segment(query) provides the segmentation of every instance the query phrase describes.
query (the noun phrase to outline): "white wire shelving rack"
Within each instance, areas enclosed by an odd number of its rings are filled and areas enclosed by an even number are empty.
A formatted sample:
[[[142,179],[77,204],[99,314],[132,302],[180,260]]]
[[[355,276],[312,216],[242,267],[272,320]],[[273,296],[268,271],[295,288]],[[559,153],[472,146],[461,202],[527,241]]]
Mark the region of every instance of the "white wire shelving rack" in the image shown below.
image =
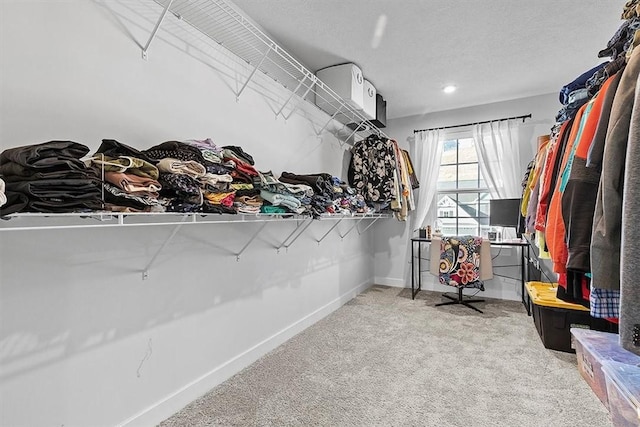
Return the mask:
[[[262,31],[224,0],[153,0],[163,8],[146,44],[142,49],[142,55],[146,60],[151,45],[167,16],[171,15],[188,24],[247,63],[251,68],[249,75],[235,94],[238,99],[251,82],[257,72],[262,72],[291,92],[276,114],[288,119],[303,102],[309,102],[307,97],[312,94],[335,107],[335,113],[326,113],[329,117],[325,124],[316,131],[317,135],[329,130],[338,138],[349,141],[360,132],[374,133],[387,137],[380,129],[375,126],[358,110],[354,108]],[[0,235],[4,232],[122,227],[173,226],[172,230],[143,271],[143,279],[147,278],[148,271],[158,256],[183,226],[198,224],[229,224],[260,223],[258,227],[240,250],[234,254],[237,260],[270,222],[295,222],[294,230],[275,248],[278,252],[283,248],[287,250],[316,221],[335,221],[317,241],[318,245],[345,221],[352,221],[345,232],[337,231],[342,240],[353,231],[363,234],[379,219],[394,218],[391,214],[384,213],[350,214],[324,214],[317,218],[292,214],[245,214],[169,213],[142,213],[88,212],[84,213],[17,213],[0,218]],[[333,121],[340,123],[337,129],[328,129]],[[365,221],[369,223],[362,228],[361,224]],[[284,112],[289,105],[289,113]]]
[[[316,100],[320,99],[331,105],[331,112],[326,112],[330,117],[322,127],[316,131],[317,136],[322,134],[335,120],[341,125],[331,131],[336,137],[345,141],[352,141],[356,134],[361,132],[372,133],[387,137],[378,127],[374,126],[362,112],[354,108],[331,88],[323,82],[260,29],[228,3],[223,0],[153,0],[164,8],[146,44],[142,49],[142,58],[147,58],[152,43],[168,13],[188,24],[204,35],[246,62],[252,68],[249,76],[236,94],[237,99],[250,83],[257,71],[264,73],[290,91],[290,95],[276,114],[288,119],[298,107],[300,102],[306,102],[307,96],[311,93],[315,94]],[[285,109],[297,96],[297,100],[286,116]]]
[[[56,230],[98,228],[161,226],[173,226],[173,229],[143,270],[143,279],[147,279],[149,270],[159,255],[184,225],[203,225],[261,223],[259,227],[255,229],[248,240],[240,250],[234,253],[237,262],[245,251],[270,222],[293,222],[295,226],[294,230],[282,240],[281,244],[273,246],[278,253],[283,249],[288,250],[314,222],[331,220],[336,222],[316,241],[319,245],[342,221],[354,221],[346,231],[338,234],[342,240],[355,229],[359,235],[363,234],[379,219],[392,218],[390,214],[380,213],[324,214],[317,218],[293,214],[236,214],[180,213],[135,213],[97,212],[81,213],[16,213],[0,218],[0,232]],[[369,222],[362,230],[360,225],[364,220]]]

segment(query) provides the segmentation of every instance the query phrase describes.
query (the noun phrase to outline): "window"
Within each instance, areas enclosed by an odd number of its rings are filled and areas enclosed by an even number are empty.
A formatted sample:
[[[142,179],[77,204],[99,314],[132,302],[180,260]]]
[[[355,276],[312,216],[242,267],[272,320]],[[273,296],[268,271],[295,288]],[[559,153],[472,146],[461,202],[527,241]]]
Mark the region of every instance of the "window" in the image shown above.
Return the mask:
[[[481,175],[473,137],[444,141],[443,151],[437,186],[438,193],[437,214],[439,224],[443,235],[467,235],[482,236],[489,230],[489,206],[490,194]]]

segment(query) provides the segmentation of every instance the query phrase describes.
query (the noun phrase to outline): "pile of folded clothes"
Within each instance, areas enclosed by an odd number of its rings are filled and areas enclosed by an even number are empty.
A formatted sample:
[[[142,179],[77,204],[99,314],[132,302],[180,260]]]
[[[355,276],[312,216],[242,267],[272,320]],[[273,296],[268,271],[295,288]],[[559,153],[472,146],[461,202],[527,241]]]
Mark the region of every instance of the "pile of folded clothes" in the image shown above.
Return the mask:
[[[223,164],[222,151],[209,139],[204,140],[168,141],[152,147],[144,151],[146,155],[156,161],[160,174],[159,180],[163,188],[160,195],[164,198],[168,211],[180,212],[235,213],[233,206],[234,193],[228,188],[233,179],[229,168]]]
[[[44,143],[18,147],[5,150],[0,154],[0,174],[6,183],[4,194],[7,200],[0,210],[2,216],[17,212],[37,212],[52,213],[85,212],[102,209],[100,180],[94,170],[86,166],[81,158],[88,154],[89,148],[79,143],[71,141],[50,141]]]
[[[266,201],[260,212],[267,213],[277,213],[288,212],[302,214],[309,212],[310,202],[313,191],[309,186],[284,183],[276,178],[271,171],[259,171],[259,182],[256,183],[260,188],[260,195]]]
[[[261,212],[264,202],[260,194],[260,189],[255,188],[253,184],[245,183],[232,183],[231,187],[235,192],[234,207],[238,214],[257,214]]]
[[[361,196],[344,182],[328,173],[300,174],[284,172],[277,179],[271,171],[262,172],[256,169],[253,157],[238,146],[217,146],[211,139],[176,141],[167,141],[145,150],[139,150],[112,139],[104,139],[96,152],[89,156],[89,147],[70,141],[56,141],[5,150],[0,156],[0,216],[18,212],[82,212],[103,210],[115,212],[192,212],[253,215],[261,213],[310,215],[316,218],[325,213],[365,213],[370,211]]]
[[[116,212],[161,212],[165,210],[163,203],[159,198],[159,193],[162,187],[158,180],[159,176],[159,171],[153,160],[137,150],[116,141],[104,139],[99,148],[87,162],[99,174],[103,181],[105,209]]]
[[[309,213],[315,217],[324,213],[328,213],[336,198],[337,197],[333,182],[333,178],[331,174],[326,173],[308,174],[296,174],[288,172],[282,172],[279,180],[285,183],[300,185],[305,185],[311,188],[313,192],[309,205]]]

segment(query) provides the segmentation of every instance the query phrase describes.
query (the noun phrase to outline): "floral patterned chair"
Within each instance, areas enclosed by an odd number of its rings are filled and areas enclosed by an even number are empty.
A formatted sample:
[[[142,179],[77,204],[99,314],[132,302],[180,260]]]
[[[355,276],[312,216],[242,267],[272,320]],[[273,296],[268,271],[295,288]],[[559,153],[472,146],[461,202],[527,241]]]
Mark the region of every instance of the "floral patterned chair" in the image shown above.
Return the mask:
[[[460,304],[482,313],[484,312],[471,304],[485,301],[481,299],[464,298],[463,291],[464,288],[475,288],[479,291],[484,291],[484,284],[480,277],[480,252],[482,244],[482,238],[475,236],[461,236],[445,237],[443,236],[441,241],[439,265],[439,282],[444,285],[452,286],[458,288],[458,295],[454,297],[444,293],[443,297],[447,298],[452,301],[448,301],[436,304],[438,306]]]

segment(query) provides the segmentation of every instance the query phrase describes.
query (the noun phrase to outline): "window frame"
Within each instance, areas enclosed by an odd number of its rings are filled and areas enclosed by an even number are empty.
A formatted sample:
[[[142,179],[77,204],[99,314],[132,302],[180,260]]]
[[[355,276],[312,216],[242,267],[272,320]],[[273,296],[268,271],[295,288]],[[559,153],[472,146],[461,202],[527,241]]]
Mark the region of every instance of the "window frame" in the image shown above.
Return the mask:
[[[441,160],[439,167],[448,166],[455,166],[455,188],[437,188],[436,193],[437,200],[436,207],[436,216],[438,223],[442,224],[444,219],[448,221],[455,219],[455,234],[460,236],[460,220],[469,218],[476,222],[476,231],[472,234],[477,235],[482,235],[484,228],[489,228],[488,223],[489,217],[487,211],[486,218],[481,215],[481,199],[486,193],[488,203],[491,198],[491,194],[483,179],[480,164],[480,159],[476,158],[476,161],[467,161],[459,162],[460,156],[460,141],[470,139],[475,143],[471,135],[466,133],[454,136],[452,135],[445,139],[444,144],[455,142],[455,161],[445,163]],[[477,187],[469,188],[460,188],[460,166],[476,165],[477,177],[475,183]],[[460,216],[460,195],[465,195],[468,194],[477,194],[475,208],[476,212],[476,216]],[[439,203],[443,196],[455,196],[454,201],[454,216],[440,215],[440,210]],[[439,187],[439,179],[435,186]],[[448,215],[450,209],[446,207]],[[481,219],[485,219],[486,225]],[[484,186],[480,185],[484,182]]]

